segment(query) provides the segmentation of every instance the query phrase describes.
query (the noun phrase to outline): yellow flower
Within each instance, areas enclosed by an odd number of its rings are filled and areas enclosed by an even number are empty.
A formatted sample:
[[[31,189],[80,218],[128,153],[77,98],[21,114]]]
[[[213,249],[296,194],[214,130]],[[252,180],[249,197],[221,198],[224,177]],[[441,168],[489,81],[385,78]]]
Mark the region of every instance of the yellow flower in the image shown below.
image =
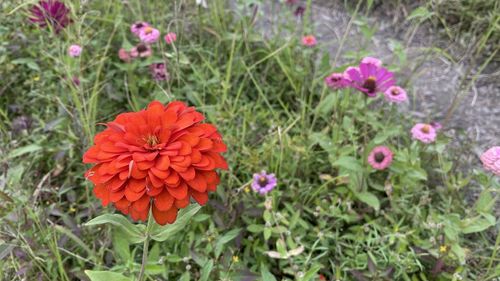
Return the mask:
[[[439,248],[439,252],[444,253],[446,253],[448,251],[448,247],[445,245],[441,245]]]
[[[239,257],[237,256],[233,256],[232,259],[234,263],[238,263],[239,261]]]
[[[248,193],[251,191],[249,186],[246,186],[244,189],[245,192]]]
[[[33,76],[33,81],[39,81],[40,79],[40,77],[39,76],[35,76],[34,78]]]

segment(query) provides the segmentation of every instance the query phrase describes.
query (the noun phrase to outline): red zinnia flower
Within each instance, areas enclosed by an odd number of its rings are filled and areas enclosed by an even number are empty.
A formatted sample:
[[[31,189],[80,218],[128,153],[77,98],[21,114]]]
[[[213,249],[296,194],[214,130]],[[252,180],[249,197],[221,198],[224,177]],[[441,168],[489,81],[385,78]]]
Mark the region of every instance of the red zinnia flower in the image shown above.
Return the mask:
[[[58,33],[64,28],[72,22],[68,15],[70,11],[65,4],[59,1],[55,0],[47,0],[45,1],[39,1],[38,5],[35,5],[30,9],[31,15],[29,18],[30,21],[37,24],[41,27],[45,27],[48,25],[52,26],[55,33]]]
[[[111,203],[124,214],[130,214],[134,220],[146,220],[152,203],[152,213],[157,223],[162,225],[175,222],[179,207],[183,208],[189,205],[191,197],[202,206],[208,201],[208,191],[215,191],[220,179],[215,169],[227,169],[227,163],[220,153],[225,152],[226,148],[215,126],[203,122],[204,116],[192,107],[187,107],[183,102],[175,101],[165,106],[156,100],[148,105],[147,109],[136,112],[129,112],[118,115],[115,120],[106,124],[107,128],[93,138],[95,143],[83,156],[83,163],[96,163],[85,176],[95,184],[94,192],[104,206]]]

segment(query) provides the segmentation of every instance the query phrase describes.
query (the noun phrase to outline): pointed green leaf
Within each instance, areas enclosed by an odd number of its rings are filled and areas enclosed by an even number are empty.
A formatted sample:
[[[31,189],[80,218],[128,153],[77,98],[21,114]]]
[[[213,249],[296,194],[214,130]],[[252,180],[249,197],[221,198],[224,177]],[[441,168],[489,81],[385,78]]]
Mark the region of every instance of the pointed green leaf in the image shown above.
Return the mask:
[[[142,229],[145,226],[139,225],[135,225],[130,222],[127,218],[122,215],[116,214],[104,214],[91,220],[84,224],[86,226],[92,226],[104,224],[110,224],[114,226],[119,227],[127,237],[131,243],[140,243],[144,241],[144,237]]]
[[[151,239],[162,242],[172,237],[177,233],[182,230],[186,228],[186,226],[190,220],[201,208],[201,206],[197,204],[191,204],[191,205],[181,210],[178,215],[177,220],[172,224],[161,226],[155,224],[151,232]]]
[[[119,273],[106,271],[99,271],[85,270],[85,274],[88,276],[91,281],[111,281],[109,280],[118,281],[132,281],[132,279],[123,275]]]

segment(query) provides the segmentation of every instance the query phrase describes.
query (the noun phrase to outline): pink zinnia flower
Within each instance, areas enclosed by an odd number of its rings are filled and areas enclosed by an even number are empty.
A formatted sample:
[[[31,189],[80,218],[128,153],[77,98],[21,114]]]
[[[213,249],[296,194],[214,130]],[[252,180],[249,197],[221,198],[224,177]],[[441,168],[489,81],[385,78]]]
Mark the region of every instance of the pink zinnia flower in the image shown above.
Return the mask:
[[[65,4],[60,1],[54,0],[48,0],[44,1],[40,1],[36,6],[35,4],[30,10],[31,15],[30,15],[29,19],[31,22],[36,24],[40,27],[46,27],[50,25],[56,34],[60,32],[64,28],[72,22],[68,15],[70,11]]]
[[[481,160],[485,169],[494,173],[495,175],[500,176],[500,146],[495,146],[493,147],[492,147],[486,151],[480,156],[480,160]]]
[[[118,52],[118,55],[120,59],[121,60],[125,62],[129,62],[131,61],[131,57],[130,53],[125,50],[124,48],[120,48]]]
[[[74,44],[68,48],[68,55],[72,57],[79,57],[81,54],[82,50],[81,46]]]
[[[365,63],[372,64],[378,67],[381,67],[382,65],[382,61],[376,58],[370,57],[366,57],[361,60],[361,63]]]
[[[397,86],[391,86],[384,92],[385,98],[387,101],[395,103],[401,103],[407,101],[408,98],[407,95],[406,91],[402,88]]]
[[[393,154],[391,150],[387,147],[385,146],[378,146],[374,148],[373,148],[368,157],[368,163],[375,169],[379,170],[383,170],[390,166],[392,162],[393,158]]]
[[[315,36],[311,35],[307,35],[302,38],[302,44],[306,46],[311,47],[315,46],[317,44],[317,40],[316,40]]]
[[[437,133],[434,127],[429,124],[421,123],[417,123],[411,130],[412,138],[420,141],[424,143],[431,143],[435,141],[437,136]]]
[[[258,192],[261,194],[265,194],[271,191],[277,184],[277,179],[275,175],[273,174],[267,174],[265,170],[260,173],[255,173],[253,176],[253,181],[251,185],[252,189],[256,192]]]
[[[151,26],[149,24],[149,23],[141,21],[137,22],[133,23],[130,28],[131,32],[137,36],[139,36],[140,32],[143,28]]]
[[[141,43],[136,46],[137,47],[132,48],[130,52],[130,56],[133,58],[140,57],[148,57],[152,55],[152,50],[150,46],[146,44]]]
[[[176,41],[177,38],[176,33],[172,32],[169,33],[164,36],[164,39],[167,44],[171,44]]]
[[[394,85],[395,81],[392,73],[383,67],[378,67],[374,64],[370,63],[362,63],[359,65],[359,69],[353,68],[349,69],[347,72],[351,81],[353,82],[353,86],[370,97],[374,97],[377,93],[381,92],[385,92],[390,86]]]
[[[170,77],[168,72],[167,71],[166,64],[164,63],[154,63],[149,66],[153,79],[157,81],[162,81],[170,79],[168,78]]]
[[[160,37],[160,33],[159,30],[156,29],[149,26],[142,28],[139,32],[139,37],[141,41],[148,44],[156,42],[159,38]]]
[[[325,78],[325,82],[327,86],[333,89],[340,89],[349,86],[350,82],[350,80],[346,77],[344,73],[333,73],[331,74]]]

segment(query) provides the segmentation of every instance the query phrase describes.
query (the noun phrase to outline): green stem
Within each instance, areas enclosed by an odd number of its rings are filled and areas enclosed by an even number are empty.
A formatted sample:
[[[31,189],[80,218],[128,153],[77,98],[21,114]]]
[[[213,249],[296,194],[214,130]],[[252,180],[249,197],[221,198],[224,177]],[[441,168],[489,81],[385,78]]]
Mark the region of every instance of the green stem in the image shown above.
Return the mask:
[[[151,211],[150,209],[148,217],[148,221],[145,232],[145,238],[143,246],[143,253],[140,271],[137,280],[139,281],[143,281],[144,277],[145,269],[147,261],[148,253],[149,242],[150,238],[149,234],[152,224],[153,219],[152,219],[151,215]]]

